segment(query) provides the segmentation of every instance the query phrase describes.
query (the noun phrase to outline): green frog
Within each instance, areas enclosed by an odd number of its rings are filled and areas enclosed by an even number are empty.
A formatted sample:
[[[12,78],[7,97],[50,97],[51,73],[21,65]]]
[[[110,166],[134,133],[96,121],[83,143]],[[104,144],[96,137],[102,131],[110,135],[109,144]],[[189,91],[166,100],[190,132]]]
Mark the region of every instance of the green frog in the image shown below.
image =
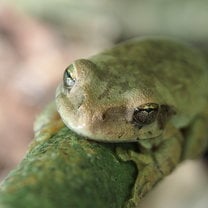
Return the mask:
[[[207,107],[208,92],[207,88],[208,80],[208,72],[206,59],[199,50],[185,43],[169,38],[149,37],[129,40],[99,54],[86,59],[80,59],[75,61],[66,68],[63,77],[63,82],[57,87],[55,102],[59,113],[65,125],[78,134],[82,135],[86,138],[100,142],[125,143],[134,142],[138,144],[136,149],[132,150],[125,148],[118,147],[116,151],[120,159],[124,161],[133,161],[136,165],[138,169],[138,175],[132,190],[132,194],[125,206],[129,208],[137,207],[140,200],[154,185],[173,170],[180,161],[195,158],[201,155],[207,147],[207,136],[208,112]]]

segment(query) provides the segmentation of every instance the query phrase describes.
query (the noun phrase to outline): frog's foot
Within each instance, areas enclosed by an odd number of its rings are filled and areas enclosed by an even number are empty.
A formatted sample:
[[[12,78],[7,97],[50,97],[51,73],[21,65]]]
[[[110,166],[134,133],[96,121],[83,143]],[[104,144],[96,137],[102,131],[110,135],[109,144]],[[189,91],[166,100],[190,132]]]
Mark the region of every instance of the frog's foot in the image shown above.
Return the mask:
[[[126,208],[134,208],[138,205],[136,205],[134,199],[129,199],[124,206]]]
[[[125,150],[119,147],[117,149],[117,153],[120,159],[124,161],[132,161],[136,164],[138,171],[138,175],[133,188],[132,192],[132,196],[127,202],[125,205],[126,208],[134,208],[138,206],[138,204],[143,197],[148,191],[152,189],[153,185],[157,182],[162,178],[162,174],[156,165],[154,160],[150,154],[143,154],[135,152],[131,150]]]
[[[156,143],[155,142],[156,146],[152,146],[152,148],[143,153],[137,152],[130,150],[123,150],[119,148],[117,149],[117,153],[120,158],[125,161],[132,161],[136,164],[138,171],[138,175],[134,184],[130,200],[127,203],[125,207],[129,208],[133,208],[137,207],[140,201],[144,196],[148,192],[152,189],[155,184],[161,180],[164,176],[169,174],[174,168],[181,159],[181,152],[183,143],[181,142],[183,141],[181,133],[178,130],[171,126],[166,126],[166,130],[162,136],[159,140],[160,142]]]
[[[139,173],[134,186],[132,190],[132,197],[126,202],[125,207],[126,208],[136,208],[140,202],[140,201],[145,195],[145,194],[149,192],[153,187],[163,176],[156,166],[155,168],[153,165],[148,165],[141,170],[139,170]]]
[[[132,159],[131,158],[129,154],[129,150],[126,150],[120,147],[117,147],[116,149],[116,153],[119,157],[120,159],[124,161],[128,161]]]
[[[131,150],[127,150],[120,147],[117,147],[116,150],[116,152],[120,159],[124,161],[134,161],[137,165],[137,167],[141,167],[141,168],[149,164],[153,161],[151,156],[147,154],[143,154],[137,153]]]

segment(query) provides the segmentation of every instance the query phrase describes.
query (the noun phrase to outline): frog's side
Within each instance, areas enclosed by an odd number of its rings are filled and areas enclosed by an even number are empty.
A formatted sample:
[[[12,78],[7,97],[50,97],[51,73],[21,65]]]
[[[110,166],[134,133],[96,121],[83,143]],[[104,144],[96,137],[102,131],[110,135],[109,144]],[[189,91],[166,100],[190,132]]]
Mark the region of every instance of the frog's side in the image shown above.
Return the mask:
[[[124,160],[132,160],[137,164],[138,170],[138,176],[134,186],[131,199],[127,203],[126,207],[135,207],[144,194],[148,191],[162,178],[169,173],[175,167],[177,163],[183,159],[196,157],[202,153],[206,147],[205,140],[207,134],[206,129],[208,114],[206,109],[208,93],[206,86],[208,78],[208,72],[207,65],[202,54],[189,46],[172,40],[156,38],[149,38],[147,39],[133,40],[119,45],[107,51],[92,57],[88,60],[82,59],[76,61],[65,70],[64,77],[64,82],[58,87],[56,95],[56,102],[58,111],[65,124],[71,129],[80,134],[94,140],[106,142],[139,142],[139,147],[137,151],[117,149],[119,156]]]

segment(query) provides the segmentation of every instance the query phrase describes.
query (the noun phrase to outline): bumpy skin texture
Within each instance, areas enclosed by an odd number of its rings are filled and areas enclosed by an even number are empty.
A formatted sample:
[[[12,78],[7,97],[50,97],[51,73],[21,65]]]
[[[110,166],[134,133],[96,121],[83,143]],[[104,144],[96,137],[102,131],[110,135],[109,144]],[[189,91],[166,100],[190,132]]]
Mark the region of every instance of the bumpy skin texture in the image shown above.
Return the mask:
[[[206,66],[200,53],[183,44],[174,41],[158,39],[141,39],[127,42],[107,51],[92,57],[87,60],[82,59],[78,60],[73,63],[73,73],[76,81],[73,87],[69,90],[65,88],[62,83],[57,90],[56,99],[58,110],[64,122],[68,127],[82,135],[86,136],[92,139],[113,142],[125,141],[126,142],[155,137],[162,133],[159,122],[163,122],[165,116],[162,112],[158,119],[150,125],[143,126],[143,128],[139,128],[131,123],[134,110],[140,105],[148,103],[156,103],[160,105],[165,105],[177,113],[171,121],[178,128],[187,126],[196,115],[202,112],[206,104],[206,92],[207,73]]]
[[[207,94],[206,86],[208,78],[208,73],[207,64],[203,56],[198,50],[193,48],[188,45],[172,40],[157,38],[148,38],[146,39],[132,40],[117,46],[109,50],[92,57],[88,60],[82,59],[76,61],[70,66],[65,74],[65,78],[64,83],[61,83],[57,90],[56,97],[56,102],[58,111],[65,124],[74,131],[93,140],[105,142],[138,142],[138,149],[132,150],[117,148],[117,153],[122,160],[126,161],[131,160],[135,162],[138,168],[138,175],[132,192],[132,196],[127,203],[125,207],[136,207],[143,196],[161,179],[172,171],[179,161],[188,158],[194,158],[200,155],[206,149],[207,123]]]

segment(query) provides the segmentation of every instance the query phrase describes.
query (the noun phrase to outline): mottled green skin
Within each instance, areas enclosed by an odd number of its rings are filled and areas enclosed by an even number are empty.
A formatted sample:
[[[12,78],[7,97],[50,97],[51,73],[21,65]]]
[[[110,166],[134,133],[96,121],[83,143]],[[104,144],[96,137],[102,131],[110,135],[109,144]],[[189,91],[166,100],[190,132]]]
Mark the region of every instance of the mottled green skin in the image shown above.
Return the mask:
[[[153,138],[161,135],[163,131],[157,121],[140,129],[131,123],[134,109],[141,105],[148,103],[154,103],[167,106],[176,112],[175,116],[170,120],[176,128],[182,128],[188,126],[197,114],[201,114],[207,103],[207,94],[206,86],[208,78],[207,63],[200,52],[188,45],[172,40],[157,38],[147,38],[129,41],[92,57],[87,60],[82,59],[76,60],[73,64],[74,69],[73,74],[76,81],[72,89],[68,90],[61,84],[57,90],[56,97],[56,102],[58,110],[65,124],[71,129],[78,133],[94,140],[107,142],[129,142]]]
[[[1,185],[0,194],[0,208],[38,208],[42,207],[47,208],[67,208],[65,207],[88,208],[98,207],[105,208],[116,208],[121,207],[129,196],[130,190],[133,183],[136,172],[135,166],[131,164],[119,161],[114,150],[114,145],[107,145],[91,142],[83,138],[72,132],[67,128],[62,128],[57,134],[45,141],[35,142],[32,147],[18,167],[9,174],[6,179]]]
[[[110,50],[93,57],[90,59],[98,66],[96,75],[98,75],[101,80],[108,80],[107,92],[110,98],[110,89],[119,88],[117,97],[121,96],[125,93],[131,93],[135,89],[140,89],[138,96],[140,100],[144,97],[149,101],[154,101],[160,104],[167,104],[174,107],[177,112],[175,125],[179,127],[188,125],[193,118],[198,114],[201,114],[202,110],[207,104],[208,90],[207,92],[208,74],[207,63],[201,52],[192,46],[175,40],[156,38],[143,38],[145,39],[132,40],[117,46]],[[104,96],[100,96],[104,101],[106,95]],[[135,96],[133,99],[136,100]],[[110,58],[105,58],[106,56]]]
[[[181,160],[195,158],[201,155],[207,147],[207,129],[208,119],[207,106],[208,93],[207,89],[208,79],[208,66],[204,56],[196,49],[186,44],[171,39],[153,38],[146,38],[128,41],[113,48],[88,59],[90,60],[81,59],[74,62],[70,67],[70,72],[75,82],[74,86],[67,89],[65,84],[60,84],[57,90],[56,97],[56,102],[58,111],[65,124],[72,130],[93,140],[105,142],[138,142],[138,149],[132,151],[131,149],[125,150],[121,148],[117,148],[117,153],[122,160],[127,161],[131,160],[136,163],[138,170],[138,176],[135,183],[130,200],[126,204],[127,208],[137,207],[140,200],[157,182],[170,173]],[[153,103],[159,106],[158,113],[156,117],[150,124],[144,125],[140,129],[132,120],[136,108],[142,106],[147,105]]]

